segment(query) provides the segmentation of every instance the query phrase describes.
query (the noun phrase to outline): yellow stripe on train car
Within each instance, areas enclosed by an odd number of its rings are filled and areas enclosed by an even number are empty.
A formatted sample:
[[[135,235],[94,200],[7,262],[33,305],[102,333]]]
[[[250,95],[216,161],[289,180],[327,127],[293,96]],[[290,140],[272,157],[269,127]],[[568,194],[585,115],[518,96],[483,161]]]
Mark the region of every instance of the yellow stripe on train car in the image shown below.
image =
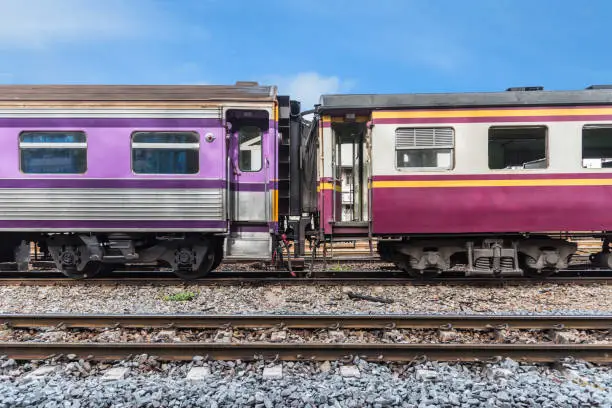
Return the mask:
[[[278,190],[273,188],[272,193],[273,210],[272,221],[274,222],[278,222],[279,214],[278,215],[279,204],[278,199],[279,201],[279,197]]]
[[[390,119],[413,118],[442,118],[465,117],[518,117],[557,116],[578,116],[601,115],[612,115],[612,107],[589,108],[560,108],[538,109],[495,109],[471,110],[467,109],[461,110],[453,110],[449,109],[439,110],[421,110],[399,111],[374,111],[372,114],[373,119]]]
[[[476,179],[468,180],[409,180],[393,181],[383,180],[373,181],[373,188],[436,188],[469,187],[507,187],[536,186],[607,186],[612,185],[612,178],[600,179],[584,179],[574,178],[572,179],[526,179],[480,180]]]
[[[319,185],[317,187],[317,192],[321,191],[322,190],[334,190],[334,187],[332,183],[326,182],[322,182],[324,183],[319,183]],[[336,185],[335,187],[335,191],[340,192],[342,192],[342,188],[340,185]]]

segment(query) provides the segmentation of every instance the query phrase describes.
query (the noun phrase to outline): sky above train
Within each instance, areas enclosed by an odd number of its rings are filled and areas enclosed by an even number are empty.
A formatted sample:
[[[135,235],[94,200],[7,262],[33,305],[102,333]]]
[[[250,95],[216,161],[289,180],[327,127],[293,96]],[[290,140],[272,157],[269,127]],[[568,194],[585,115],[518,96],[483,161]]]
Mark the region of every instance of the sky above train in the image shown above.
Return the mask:
[[[253,80],[263,84],[277,84],[280,93],[292,95],[311,107],[322,93],[376,93],[498,91],[511,86],[543,86],[547,89],[581,89],[591,84],[612,83],[612,59],[609,22],[612,3],[608,0],[414,0],[65,0],[0,0],[0,84],[231,84],[238,80]]]

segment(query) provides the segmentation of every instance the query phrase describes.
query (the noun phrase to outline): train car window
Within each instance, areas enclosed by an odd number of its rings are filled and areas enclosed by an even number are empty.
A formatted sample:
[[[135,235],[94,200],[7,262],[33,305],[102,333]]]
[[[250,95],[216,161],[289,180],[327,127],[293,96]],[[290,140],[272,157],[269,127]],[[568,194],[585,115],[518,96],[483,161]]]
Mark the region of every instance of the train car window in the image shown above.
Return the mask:
[[[583,127],[582,136],[582,168],[612,168],[612,124],[609,125],[587,125]]]
[[[22,132],[19,136],[20,162],[20,169],[23,173],[42,174],[82,174],[86,172],[87,168],[87,147],[86,136],[84,132],[66,131],[54,131],[50,132],[38,131]]]
[[[544,126],[519,126],[515,127],[493,127],[489,128],[488,145],[489,169],[510,169],[514,170],[527,169],[540,169],[548,167],[547,146],[547,128]]]
[[[401,169],[422,170],[448,170],[453,168],[454,133],[454,129],[449,127],[435,127],[433,128],[400,128],[396,129],[395,139],[396,159],[396,168]]]
[[[194,174],[199,172],[199,135],[195,132],[188,132],[158,131],[156,132],[136,132],[132,134],[132,169],[134,173],[141,174]]]
[[[261,170],[262,166],[262,138],[263,132],[258,126],[242,126],[239,130],[239,167],[241,171],[248,172],[256,172]]]

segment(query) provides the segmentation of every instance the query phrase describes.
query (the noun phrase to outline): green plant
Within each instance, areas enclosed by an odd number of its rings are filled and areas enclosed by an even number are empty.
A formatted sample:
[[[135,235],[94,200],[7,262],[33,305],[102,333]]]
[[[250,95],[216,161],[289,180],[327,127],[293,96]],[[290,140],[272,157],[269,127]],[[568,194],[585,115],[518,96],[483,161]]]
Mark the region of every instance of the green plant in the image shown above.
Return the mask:
[[[167,301],[189,301],[193,300],[196,296],[196,293],[188,291],[184,292],[180,292],[172,294],[166,295],[164,296],[164,300]]]
[[[342,265],[338,262],[337,265],[334,265],[330,267],[330,270],[336,272],[345,271],[349,269],[347,267]]]

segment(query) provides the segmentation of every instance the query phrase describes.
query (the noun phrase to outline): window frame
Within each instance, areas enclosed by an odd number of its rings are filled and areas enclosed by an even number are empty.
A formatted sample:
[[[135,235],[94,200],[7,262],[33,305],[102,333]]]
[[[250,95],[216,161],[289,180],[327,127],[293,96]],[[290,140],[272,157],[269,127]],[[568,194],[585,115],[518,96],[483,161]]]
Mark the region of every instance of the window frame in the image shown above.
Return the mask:
[[[158,176],[156,175],[169,176],[178,176],[199,175],[201,171],[200,160],[201,137],[199,132],[194,130],[182,130],[178,131],[174,130],[133,130],[130,135],[130,170],[132,174],[138,176],[147,175]],[[160,150],[181,149],[188,150],[195,150],[197,153],[197,163],[198,167],[197,172],[191,173],[156,173],[136,172],[134,169],[134,149],[147,149]],[[167,143],[158,143],[134,142],[135,135],[144,133],[182,133],[195,135],[198,142],[180,143],[175,142]],[[191,145],[191,148],[184,146]],[[134,147],[135,144],[139,146]]]
[[[514,126],[510,125],[493,125],[488,127],[487,132],[487,148],[486,152],[487,164],[487,170],[494,172],[511,172],[530,171],[528,172],[537,171],[544,171],[550,169],[549,144],[549,129],[548,125],[542,124],[531,124],[527,125],[518,125]],[[491,135],[491,131],[495,129],[518,129],[520,128],[539,128],[544,129],[544,150],[546,162],[546,167],[542,168],[532,168],[510,169],[507,168],[495,169],[490,168],[489,160],[490,156],[490,148],[489,150]]]
[[[264,156],[263,151],[265,130],[258,126],[254,125],[245,125],[238,128],[237,132],[237,138],[238,156],[237,160],[238,168],[240,172],[249,173],[257,173],[263,170],[264,166]],[[241,166],[241,148],[240,131],[246,127],[254,127],[259,129],[260,137],[260,165],[259,169],[255,170],[244,170]],[[248,150],[251,152],[250,161],[255,157],[252,153],[254,151]]]
[[[88,138],[87,133],[83,130],[21,130],[17,136],[18,160],[19,173],[26,175],[86,175],[89,169],[88,154]],[[81,172],[72,172],[66,173],[50,172],[46,173],[36,172],[28,172],[24,171],[23,167],[22,150],[37,149],[77,149],[85,151],[85,169]],[[23,142],[22,137],[26,134],[36,134],[34,133],[55,134],[66,134],[68,133],[83,134],[85,142],[66,142],[56,143],[34,142]],[[29,147],[23,147],[24,144]]]
[[[399,126],[394,129],[394,166],[396,171],[405,172],[452,172],[455,168],[456,134],[456,130],[454,126]],[[397,131],[401,129],[449,129],[452,131],[453,141],[452,148],[450,148],[450,158],[451,161],[449,167],[441,168],[443,167],[398,167],[398,151],[396,138],[397,136]],[[445,147],[415,147],[407,149],[398,149],[401,150],[436,150],[449,149]]]
[[[580,155],[579,168],[583,171],[605,171],[609,172],[612,171],[612,168],[594,168],[584,167],[583,161],[584,161],[583,153],[584,153],[584,129],[590,126],[593,127],[598,127],[607,128],[612,130],[612,123],[584,123],[580,129]]]

